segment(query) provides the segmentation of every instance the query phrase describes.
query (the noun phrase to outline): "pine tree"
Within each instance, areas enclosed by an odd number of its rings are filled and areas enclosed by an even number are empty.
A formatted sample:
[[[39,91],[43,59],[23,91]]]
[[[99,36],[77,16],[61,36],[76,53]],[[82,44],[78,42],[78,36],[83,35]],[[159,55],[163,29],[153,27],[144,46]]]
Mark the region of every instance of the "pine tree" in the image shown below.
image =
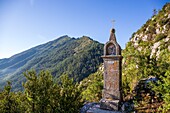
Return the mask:
[[[5,86],[3,91],[1,92],[0,93],[0,112],[3,113],[22,113],[22,109],[23,109],[25,108],[21,108],[20,101],[19,93],[17,93],[11,92],[11,83],[8,81],[6,86]]]
[[[100,100],[102,97],[103,81],[103,71],[99,70],[97,72],[90,75],[89,76],[89,77],[85,79],[80,83],[80,87],[83,89],[81,94],[83,99],[86,101],[91,102],[96,102],[100,101]]]
[[[69,79],[68,76],[64,75],[60,78],[59,83],[59,84],[54,82],[52,75],[47,71],[42,71],[38,74],[33,70],[31,71],[29,71],[24,74],[27,80],[25,84],[23,84],[24,88],[24,93],[26,97],[26,108],[27,108],[26,112],[37,113],[74,113],[78,112],[81,106],[82,106],[81,95],[80,96],[81,91],[77,83],[76,85],[73,81],[73,79]]]
[[[36,109],[38,98],[37,99],[38,91],[38,87],[39,89],[38,82],[38,76],[37,78],[35,70],[31,70],[33,71],[29,71],[25,73],[24,72],[24,76],[25,76],[27,80],[26,83],[23,84],[25,96],[26,96],[26,101],[27,111],[25,112],[37,113],[37,107]]]
[[[81,90],[78,86],[78,84],[73,82],[73,79],[68,79],[70,78],[66,75],[62,75],[60,79],[61,83],[60,81],[59,87],[61,88],[60,91],[60,97],[58,98],[59,102],[58,105],[59,105],[57,109],[56,108],[57,112],[62,113],[76,113],[80,111],[78,110],[82,107],[83,103],[81,100],[81,98],[82,98],[80,94],[81,94]]]

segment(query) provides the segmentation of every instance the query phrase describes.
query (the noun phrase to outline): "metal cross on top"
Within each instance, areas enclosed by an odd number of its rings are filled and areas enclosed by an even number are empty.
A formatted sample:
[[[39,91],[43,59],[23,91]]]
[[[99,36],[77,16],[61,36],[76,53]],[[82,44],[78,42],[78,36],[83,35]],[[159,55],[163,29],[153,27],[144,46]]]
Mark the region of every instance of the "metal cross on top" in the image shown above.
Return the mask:
[[[110,21],[112,22],[113,26],[114,29],[114,26],[115,20]]]

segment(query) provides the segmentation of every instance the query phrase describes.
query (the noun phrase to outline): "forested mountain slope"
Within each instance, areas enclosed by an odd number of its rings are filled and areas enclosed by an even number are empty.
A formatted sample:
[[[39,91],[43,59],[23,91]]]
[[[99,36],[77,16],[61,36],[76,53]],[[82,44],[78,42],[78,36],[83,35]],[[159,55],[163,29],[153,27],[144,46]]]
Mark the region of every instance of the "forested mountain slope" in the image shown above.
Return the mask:
[[[100,43],[91,39],[91,38],[84,36],[80,38],[74,39],[76,38],[71,38],[67,36],[63,36],[55,40],[35,47],[6,59],[0,59],[0,86],[3,86],[6,81],[9,80],[12,82],[12,85],[15,90],[20,90],[22,85],[22,83],[24,80],[23,72],[27,70],[34,69],[38,72],[41,70],[49,70],[52,74],[54,76],[58,78],[60,76],[64,73],[69,75],[69,76],[74,78],[75,81],[79,81],[86,77],[90,74],[96,71],[99,65],[102,61],[101,57],[100,57],[103,53],[103,44]]]
[[[123,77],[124,95],[125,97],[130,95],[131,94],[133,95],[134,90],[137,89],[139,90],[136,85],[137,85],[142,81],[140,80],[144,80],[148,79],[149,81],[153,81],[158,80],[157,84],[152,86],[153,92],[150,92],[151,94],[143,94],[143,97],[139,97],[139,95],[136,96],[137,106],[144,106],[148,104],[146,103],[150,103],[158,101],[154,97],[153,102],[151,98],[147,96],[149,95],[150,97],[152,94],[156,95],[154,96],[158,95],[160,96],[156,98],[158,99],[163,99],[164,103],[164,108],[170,110],[170,108],[165,108],[169,106],[170,100],[169,96],[170,92],[170,38],[170,3],[167,3],[158,13],[158,14],[153,15],[152,18],[147,21],[138,31],[134,33],[127,44],[125,49],[123,51]],[[141,92],[138,93],[142,93],[142,90]]]

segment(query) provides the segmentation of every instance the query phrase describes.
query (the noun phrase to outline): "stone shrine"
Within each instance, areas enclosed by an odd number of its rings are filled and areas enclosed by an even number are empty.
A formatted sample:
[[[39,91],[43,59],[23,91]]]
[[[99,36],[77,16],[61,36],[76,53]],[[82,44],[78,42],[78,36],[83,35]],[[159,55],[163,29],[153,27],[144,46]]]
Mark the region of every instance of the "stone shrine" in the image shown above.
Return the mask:
[[[115,29],[111,29],[110,37],[109,41],[105,44],[104,49],[104,55],[102,56],[104,63],[104,89],[102,91],[102,98],[100,102],[100,108],[103,109],[109,110],[113,110],[117,111],[120,110],[120,103],[122,100],[122,80],[122,76],[121,78],[122,72],[122,59],[123,57],[121,55],[121,48],[117,42],[116,40],[115,33]]]

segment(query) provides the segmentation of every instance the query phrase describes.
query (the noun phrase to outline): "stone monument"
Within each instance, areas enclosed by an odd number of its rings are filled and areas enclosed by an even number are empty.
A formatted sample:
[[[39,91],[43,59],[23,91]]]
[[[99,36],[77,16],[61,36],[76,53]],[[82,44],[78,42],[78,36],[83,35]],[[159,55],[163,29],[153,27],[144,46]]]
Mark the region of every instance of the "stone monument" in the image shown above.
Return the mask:
[[[104,89],[102,91],[102,98],[100,102],[100,108],[103,109],[109,110],[113,110],[117,111],[120,110],[120,103],[122,100],[122,80],[122,76],[121,78],[122,72],[122,59],[123,57],[121,55],[121,48],[117,42],[116,40],[115,33],[115,28],[111,29],[110,37],[109,41],[105,44],[104,49],[104,55],[102,56],[104,63]]]

